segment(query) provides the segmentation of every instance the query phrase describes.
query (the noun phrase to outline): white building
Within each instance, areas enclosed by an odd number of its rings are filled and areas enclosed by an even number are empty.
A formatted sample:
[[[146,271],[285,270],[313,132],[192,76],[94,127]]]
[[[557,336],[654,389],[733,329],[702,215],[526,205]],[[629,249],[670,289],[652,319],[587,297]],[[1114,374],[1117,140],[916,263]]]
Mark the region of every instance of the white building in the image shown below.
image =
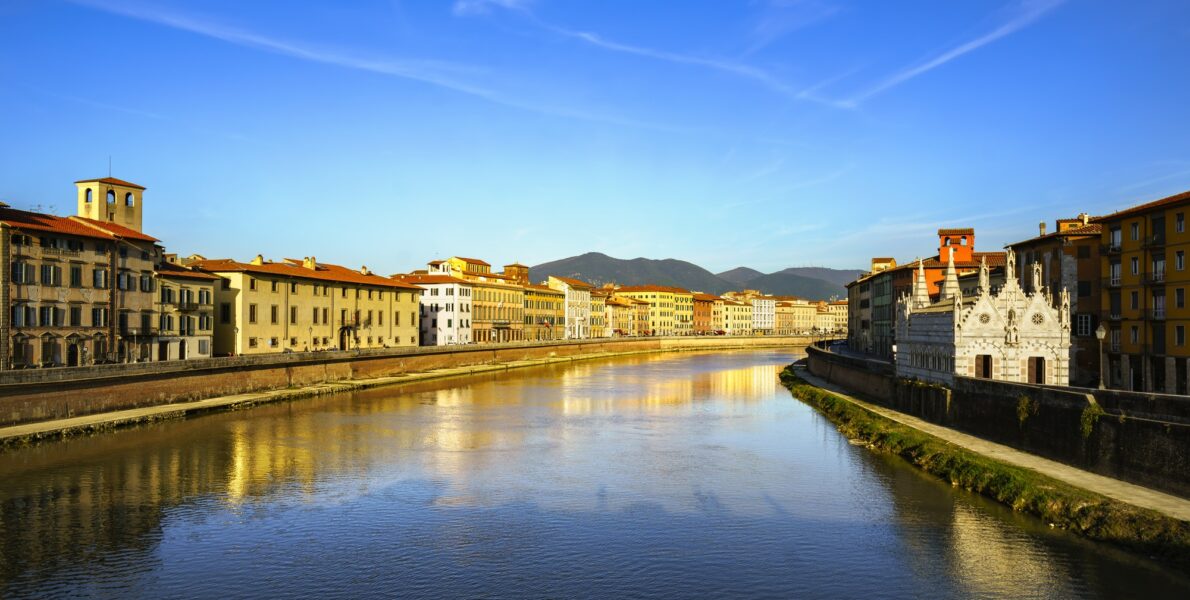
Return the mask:
[[[753,335],[765,335],[772,334],[775,326],[775,299],[763,297],[754,297],[751,299],[752,309],[752,320],[751,327]]]
[[[962,294],[952,258],[948,265],[937,303],[929,300],[924,271],[920,265],[914,281],[913,292],[899,299],[897,309],[895,357],[897,376],[951,384],[956,375],[1005,381],[1055,385],[1069,385],[1070,329],[1070,300],[1065,288],[1059,293],[1057,308],[1048,290],[1035,283],[1030,292],[1024,292],[1015,276],[1015,252],[1008,251],[1004,285],[993,293],[986,261],[981,265],[976,296],[966,298]],[[1038,272],[1032,281],[1043,281]]]
[[[472,343],[471,317],[472,307],[473,285],[466,280],[448,274],[438,273],[415,273],[407,275],[394,275],[395,279],[421,287],[425,290],[420,296],[421,313],[420,322],[420,346],[441,346]]]
[[[586,339],[590,337],[591,305],[591,285],[576,279],[561,277],[549,276],[547,284],[550,288],[564,291],[565,295],[564,303],[566,320],[565,339]]]

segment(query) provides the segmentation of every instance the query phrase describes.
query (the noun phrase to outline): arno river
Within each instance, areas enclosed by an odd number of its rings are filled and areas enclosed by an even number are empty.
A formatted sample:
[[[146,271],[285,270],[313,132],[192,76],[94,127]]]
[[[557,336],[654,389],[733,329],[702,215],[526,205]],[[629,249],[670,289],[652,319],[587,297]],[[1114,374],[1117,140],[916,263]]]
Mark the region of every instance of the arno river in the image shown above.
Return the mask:
[[[923,475],[895,459],[849,444],[832,425],[779,386],[776,373],[795,356],[766,351],[667,355],[607,360],[319,398],[164,423],[0,453],[0,597],[224,598],[327,597],[521,598],[872,597],[1190,597],[1190,580],[1170,569],[1075,537]]]

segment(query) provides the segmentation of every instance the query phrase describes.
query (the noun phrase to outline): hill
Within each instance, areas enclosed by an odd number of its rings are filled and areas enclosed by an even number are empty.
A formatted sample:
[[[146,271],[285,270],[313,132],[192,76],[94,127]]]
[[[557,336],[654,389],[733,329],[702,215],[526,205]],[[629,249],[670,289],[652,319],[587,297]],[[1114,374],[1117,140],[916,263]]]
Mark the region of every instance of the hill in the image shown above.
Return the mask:
[[[857,270],[840,270],[816,267],[791,268],[768,274],[746,267],[739,267],[716,274],[690,262],[673,259],[619,259],[595,251],[530,267],[531,281],[539,282],[551,275],[576,278],[596,284],[615,283],[622,285],[652,284],[673,286],[715,294],[731,290],[754,289],[773,295],[791,295],[813,300],[825,300],[833,297],[846,298],[845,284],[855,279],[862,272]]]
[[[743,286],[752,280],[765,274],[752,268],[740,266],[733,269],[716,274],[719,278],[739,286]]]

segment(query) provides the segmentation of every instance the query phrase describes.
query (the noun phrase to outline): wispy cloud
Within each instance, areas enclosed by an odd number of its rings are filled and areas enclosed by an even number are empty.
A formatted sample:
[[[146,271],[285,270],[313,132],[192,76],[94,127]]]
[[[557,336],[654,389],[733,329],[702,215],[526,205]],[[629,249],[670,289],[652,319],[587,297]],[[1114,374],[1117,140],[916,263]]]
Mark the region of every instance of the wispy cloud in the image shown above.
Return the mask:
[[[843,102],[844,105],[856,106],[873,97],[971,52],[1029,26],[1066,1],[1064,0],[1024,0],[1017,5],[1013,16],[990,32],[956,46],[924,62],[896,73],[866,91]]]
[[[109,13],[173,28],[240,46],[286,56],[310,62],[407,79],[447,89],[508,107],[548,115],[671,132],[687,132],[683,129],[597,113],[577,108],[546,105],[522,100],[491,88],[466,80],[465,76],[473,77],[486,73],[483,69],[447,61],[369,56],[340,49],[282,39],[214,22],[197,16],[165,11],[140,4],[105,2],[101,0],[68,0],[74,3]],[[485,0],[488,5],[511,6],[523,4],[509,0]]]
[[[452,7],[452,11],[455,15],[462,16],[466,16],[489,13],[494,8],[499,8],[511,10],[523,10],[528,8],[532,0],[456,0]]]
[[[751,32],[753,41],[746,51],[747,55],[760,50],[792,32],[805,28],[825,20],[837,14],[842,9],[839,5],[821,0],[769,0],[764,3]]]
[[[719,59],[696,56],[622,43],[607,39],[595,33],[565,28],[546,22],[535,15],[524,2],[503,0],[491,1],[484,0],[484,10],[494,6],[513,9],[521,13],[537,26],[556,35],[580,41],[595,47],[614,52],[639,56],[652,59],[714,70],[753,81],[772,91],[792,99],[822,104],[838,108],[851,108],[851,105],[816,96],[813,92],[834,80],[816,84],[808,88],[802,88],[789,84],[765,70],[746,64]],[[466,17],[476,12],[459,13],[456,9],[456,13]]]

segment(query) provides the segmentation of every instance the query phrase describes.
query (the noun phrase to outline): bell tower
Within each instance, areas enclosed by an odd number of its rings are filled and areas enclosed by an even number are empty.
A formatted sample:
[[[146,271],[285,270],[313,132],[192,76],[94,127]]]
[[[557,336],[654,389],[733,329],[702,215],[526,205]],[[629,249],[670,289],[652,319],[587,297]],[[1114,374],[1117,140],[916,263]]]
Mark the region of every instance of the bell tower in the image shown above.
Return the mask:
[[[142,198],[144,187],[136,184],[111,177],[75,181],[78,195],[78,216],[104,222],[114,223],[141,232],[142,228]]]

